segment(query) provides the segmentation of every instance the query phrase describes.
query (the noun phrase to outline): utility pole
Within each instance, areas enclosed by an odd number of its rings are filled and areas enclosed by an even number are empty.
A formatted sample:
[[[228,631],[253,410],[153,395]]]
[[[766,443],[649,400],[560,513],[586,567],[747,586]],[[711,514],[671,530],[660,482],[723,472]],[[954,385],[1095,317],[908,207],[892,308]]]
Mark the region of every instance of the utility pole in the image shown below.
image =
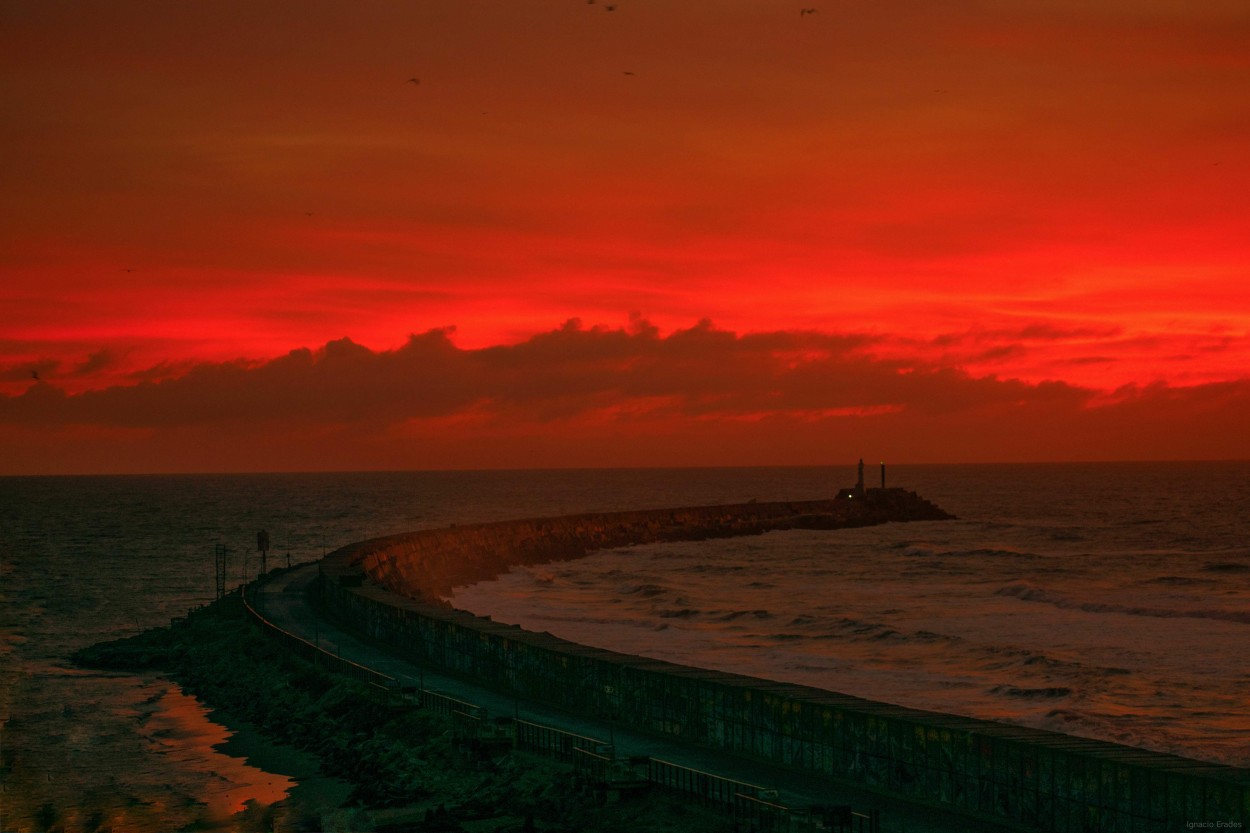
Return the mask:
[[[216,599],[222,599],[226,593],[228,578],[228,560],[229,550],[223,545],[218,542],[214,544],[215,569]]]
[[[262,562],[261,567],[261,575],[267,574],[267,553],[270,547],[270,540],[268,530],[260,529],[257,535],[257,548],[261,553]]]

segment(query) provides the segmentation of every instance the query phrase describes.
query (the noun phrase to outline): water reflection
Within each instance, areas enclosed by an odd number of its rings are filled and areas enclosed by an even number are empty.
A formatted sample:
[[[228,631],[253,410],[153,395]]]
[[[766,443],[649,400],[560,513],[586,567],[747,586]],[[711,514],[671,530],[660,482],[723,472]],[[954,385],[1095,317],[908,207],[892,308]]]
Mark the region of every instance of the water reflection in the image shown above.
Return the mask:
[[[303,753],[264,742],[246,728],[236,732],[214,719],[217,715],[169,680],[154,676],[107,674],[53,666],[29,679],[39,691],[25,690],[22,695],[45,695],[38,708],[23,708],[22,725],[6,725],[2,830],[38,832],[55,829],[70,833],[92,833],[109,830],[148,833],[191,828],[205,832],[289,828],[295,812],[285,801],[297,784],[296,776],[314,775],[316,765]],[[246,759],[253,755],[264,756],[264,770]],[[71,691],[75,694],[73,701],[47,695]]]

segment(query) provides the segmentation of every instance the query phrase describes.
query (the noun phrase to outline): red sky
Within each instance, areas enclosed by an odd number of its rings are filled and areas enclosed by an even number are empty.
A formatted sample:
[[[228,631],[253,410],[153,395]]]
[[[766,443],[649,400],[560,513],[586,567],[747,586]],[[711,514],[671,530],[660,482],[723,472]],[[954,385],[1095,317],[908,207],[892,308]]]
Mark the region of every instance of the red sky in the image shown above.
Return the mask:
[[[580,0],[489,0],[208,2],[8,0],[0,6],[0,159],[0,473],[841,463],[861,457],[928,462],[1250,457],[1250,75],[1250,9],[1243,0],[933,3],[844,0],[807,15],[774,0]]]

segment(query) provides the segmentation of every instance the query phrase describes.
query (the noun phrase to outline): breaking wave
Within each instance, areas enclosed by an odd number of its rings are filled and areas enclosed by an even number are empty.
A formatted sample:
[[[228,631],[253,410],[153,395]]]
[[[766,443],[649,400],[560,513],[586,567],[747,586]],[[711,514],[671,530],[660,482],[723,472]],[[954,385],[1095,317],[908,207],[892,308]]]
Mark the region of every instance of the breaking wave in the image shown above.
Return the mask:
[[[1250,610],[1204,609],[1183,609],[1151,607],[1109,602],[1077,601],[1055,592],[1026,584],[1015,584],[997,590],[995,595],[1017,598],[1026,601],[1048,604],[1058,608],[1100,614],[1107,613],[1167,619],[1178,618],[1216,620],[1250,624]]]

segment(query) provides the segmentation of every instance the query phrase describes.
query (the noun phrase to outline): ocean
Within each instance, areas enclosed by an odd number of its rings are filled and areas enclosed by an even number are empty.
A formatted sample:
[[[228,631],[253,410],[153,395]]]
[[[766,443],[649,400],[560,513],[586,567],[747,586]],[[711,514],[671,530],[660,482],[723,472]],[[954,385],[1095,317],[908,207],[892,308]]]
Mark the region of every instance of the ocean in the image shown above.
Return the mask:
[[[1250,462],[1018,465],[890,466],[887,485],[914,489],[960,519],[833,531],[788,531],[736,539],[640,546],[522,570],[455,592],[456,605],[505,621],[607,648],[832,690],[922,708],[1013,722],[1240,766],[1250,763]],[[232,584],[258,571],[257,530],[270,532],[269,566],[312,561],[344,543],[413,529],[579,512],[823,497],[855,481],[855,468],[795,468],[59,477],[0,477],[0,830],[33,830],[53,812],[68,833],[122,820],[127,831],[232,830],[234,813],[280,800],[295,785],[291,777],[239,759],[212,713],[161,676],[108,673],[74,668],[66,657],[80,647],[161,624],[214,597],[214,553],[228,551]]]

